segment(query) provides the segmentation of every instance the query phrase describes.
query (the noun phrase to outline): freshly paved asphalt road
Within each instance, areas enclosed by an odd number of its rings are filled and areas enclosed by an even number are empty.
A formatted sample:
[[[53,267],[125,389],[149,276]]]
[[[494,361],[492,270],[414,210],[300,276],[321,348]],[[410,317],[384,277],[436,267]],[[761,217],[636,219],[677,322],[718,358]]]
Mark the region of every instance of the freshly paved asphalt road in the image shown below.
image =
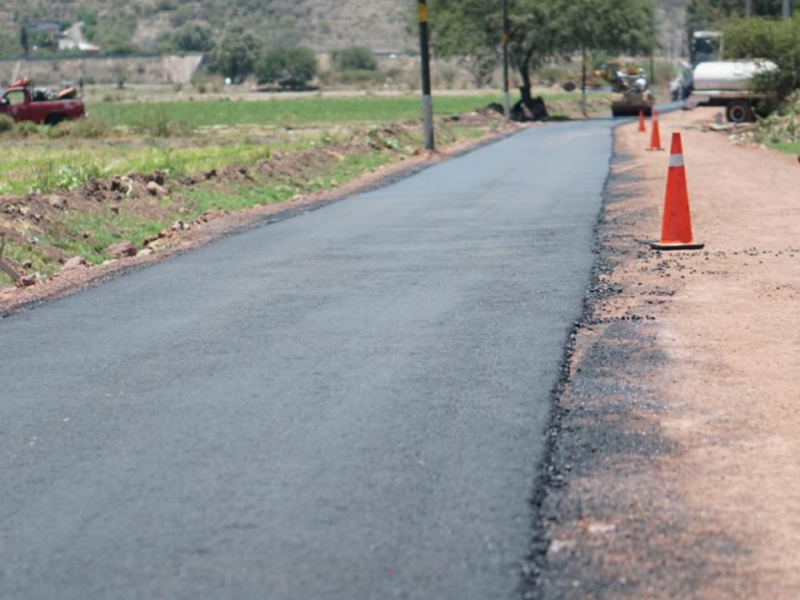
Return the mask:
[[[530,497],[542,451],[551,388],[556,381],[569,326],[580,313],[592,263],[592,236],[612,147],[611,122],[597,121],[530,130],[392,185],[277,224],[262,227],[60,301],[0,320],[0,592],[2,600],[191,599],[515,599],[531,533]]]

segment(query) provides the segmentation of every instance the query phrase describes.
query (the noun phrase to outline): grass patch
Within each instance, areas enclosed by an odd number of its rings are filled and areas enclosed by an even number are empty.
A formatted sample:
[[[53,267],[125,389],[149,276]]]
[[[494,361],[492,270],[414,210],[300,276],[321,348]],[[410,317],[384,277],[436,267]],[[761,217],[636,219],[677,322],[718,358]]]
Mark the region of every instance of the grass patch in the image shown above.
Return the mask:
[[[261,205],[279,204],[288,201],[298,194],[317,193],[331,190],[393,161],[393,157],[387,153],[371,153],[345,156],[343,160],[324,168],[301,179],[293,178],[282,178],[277,181],[263,182],[255,184],[241,184],[222,190],[211,188],[198,188],[185,190],[184,194],[189,210],[189,218],[197,217],[207,211],[224,209],[232,212]]]
[[[772,143],[768,144],[771,148],[787,154],[800,155],[800,143],[778,142],[780,143]]]
[[[133,173],[161,171],[170,176],[180,176],[213,168],[223,168],[232,164],[248,165],[266,157],[275,150],[292,150],[307,146],[308,142],[288,143],[269,145],[252,143],[214,144],[199,143],[191,145],[165,143],[156,145],[111,144],[91,142],[75,142],[63,144],[34,143],[10,145],[4,149],[4,160],[0,162],[0,194],[24,194],[34,191],[49,192],[55,189],[75,189],[91,178]]]
[[[62,250],[71,256],[83,256],[89,263],[99,264],[110,258],[105,251],[108,246],[128,239],[140,247],[146,237],[155,235],[171,223],[166,219],[151,219],[122,210],[117,214],[113,213],[108,206],[92,213],[70,212],[56,221],[44,242]]]
[[[364,96],[344,98],[325,98],[279,99],[260,101],[235,101],[217,100],[119,104],[115,103],[100,103],[92,107],[93,114],[120,125],[136,128],[138,124],[154,120],[183,123],[194,128],[202,127],[247,125],[303,127],[322,125],[380,123],[421,119],[420,100],[417,96],[399,97]],[[444,96],[435,99],[434,108],[437,115],[446,115],[466,112],[500,100],[500,96],[476,95],[472,96]]]

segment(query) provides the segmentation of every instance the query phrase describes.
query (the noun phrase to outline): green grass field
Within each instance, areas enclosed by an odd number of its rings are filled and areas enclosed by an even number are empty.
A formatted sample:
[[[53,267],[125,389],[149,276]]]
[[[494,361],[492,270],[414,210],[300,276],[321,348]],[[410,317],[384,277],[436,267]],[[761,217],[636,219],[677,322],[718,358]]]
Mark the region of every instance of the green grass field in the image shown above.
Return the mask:
[[[415,95],[399,97],[368,96],[333,98],[329,97],[278,99],[259,101],[188,101],[141,103],[112,103],[104,102],[90,106],[90,113],[117,125],[138,128],[149,121],[166,119],[195,127],[233,126],[246,125],[303,127],[397,122],[420,119],[420,99]],[[465,113],[485,106],[492,102],[503,102],[500,95],[466,95],[462,96],[441,96],[434,99],[434,114],[441,116]],[[555,93],[544,96],[547,103],[578,101],[577,94]]]

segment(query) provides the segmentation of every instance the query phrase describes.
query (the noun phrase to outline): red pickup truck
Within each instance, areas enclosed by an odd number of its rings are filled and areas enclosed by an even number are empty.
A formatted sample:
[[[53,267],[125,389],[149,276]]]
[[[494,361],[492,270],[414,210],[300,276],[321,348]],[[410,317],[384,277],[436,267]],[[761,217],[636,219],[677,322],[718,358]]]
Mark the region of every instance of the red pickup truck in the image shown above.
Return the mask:
[[[0,114],[8,115],[16,121],[30,121],[41,124],[55,125],[65,120],[82,118],[85,114],[85,107],[83,102],[76,98],[61,99],[48,97],[44,94],[36,92],[29,86],[18,86],[7,89],[0,97]]]

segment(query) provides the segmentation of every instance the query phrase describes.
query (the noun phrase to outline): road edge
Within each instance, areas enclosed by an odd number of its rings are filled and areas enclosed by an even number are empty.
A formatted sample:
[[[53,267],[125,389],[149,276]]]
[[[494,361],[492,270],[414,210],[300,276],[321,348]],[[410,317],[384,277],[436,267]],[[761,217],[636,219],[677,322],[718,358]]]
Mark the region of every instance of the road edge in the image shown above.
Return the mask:
[[[532,535],[528,554],[523,562],[521,570],[522,580],[520,585],[522,596],[525,600],[539,600],[543,598],[542,577],[547,565],[547,555],[551,541],[545,521],[546,513],[544,505],[551,491],[563,485],[566,479],[559,467],[556,457],[557,443],[561,436],[563,420],[567,412],[561,401],[573,377],[574,358],[577,349],[578,335],[581,328],[590,323],[596,303],[614,292],[612,288],[601,281],[600,275],[611,268],[604,250],[603,235],[608,206],[613,197],[613,188],[618,179],[613,167],[625,159],[617,152],[617,129],[627,123],[621,123],[612,129],[612,148],[608,166],[608,173],[601,192],[601,204],[592,229],[592,252],[595,256],[592,266],[580,313],[569,329],[560,364],[558,378],[550,392],[549,401],[550,414],[545,432],[545,446],[538,474],[533,484],[533,492],[529,501],[533,511]]]
[[[172,247],[156,255],[136,257],[109,265],[93,267],[94,273],[74,284],[67,283],[46,291],[40,296],[9,303],[6,307],[0,307],[0,320],[50,304],[81,292],[104,284],[225,239],[260,227],[264,227],[311,212],[350,198],[385,188],[448,161],[459,158],[505,140],[530,129],[546,126],[554,126],[559,123],[533,123],[502,130],[477,139],[458,142],[436,153],[422,154],[407,160],[387,165],[382,172],[368,174],[346,184],[337,189],[308,196],[300,203],[286,203],[269,207],[267,213],[261,215],[257,209],[247,209],[231,214],[231,220],[222,219],[209,229],[207,237],[201,241]]]

